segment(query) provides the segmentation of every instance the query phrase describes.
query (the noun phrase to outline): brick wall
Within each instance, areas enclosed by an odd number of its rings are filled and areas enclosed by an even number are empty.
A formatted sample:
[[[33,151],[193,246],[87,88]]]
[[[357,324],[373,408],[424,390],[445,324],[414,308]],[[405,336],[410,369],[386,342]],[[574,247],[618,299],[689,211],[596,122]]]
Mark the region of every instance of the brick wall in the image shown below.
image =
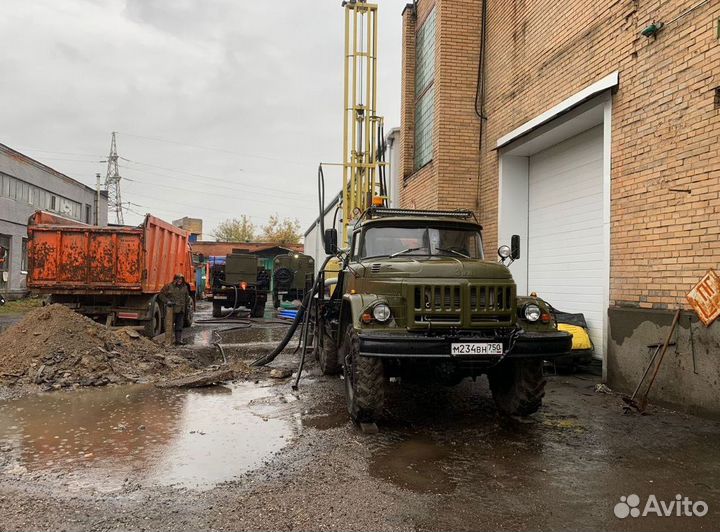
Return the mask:
[[[606,2],[571,0],[562,4],[549,0],[488,0],[486,104],[487,117],[482,149],[479,153],[479,121],[474,111],[480,41],[481,0],[419,0],[417,22],[409,9],[404,14],[404,36],[402,132],[404,186],[402,200],[404,206],[476,209],[485,229],[487,253],[497,248],[498,157],[494,148],[498,138],[613,71],[620,71],[620,88],[613,97],[611,213],[611,304],[667,309],[683,303],[686,291],[709,267],[717,267],[720,257],[720,150],[717,140],[720,129],[720,111],[715,101],[715,87],[720,87],[720,43],[717,32],[720,4],[712,1],[666,27],[655,39],[639,35],[652,21],[669,21],[699,2],[618,0]],[[433,163],[416,174],[412,174],[412,124],[414,35],[432,5],[438,9],[435,142]]]

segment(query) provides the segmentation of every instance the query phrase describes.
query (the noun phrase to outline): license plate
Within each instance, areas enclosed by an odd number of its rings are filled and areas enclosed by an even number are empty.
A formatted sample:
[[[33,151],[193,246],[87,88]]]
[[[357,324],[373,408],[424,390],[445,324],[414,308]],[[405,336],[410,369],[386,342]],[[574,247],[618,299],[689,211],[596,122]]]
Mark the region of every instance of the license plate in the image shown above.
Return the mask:
[[[451,354],[455,356],[493,355],[500,356],[503,354],[503,344],[498,342],[496,343],[490,343],[487,342],[483,343],[451,343]]]

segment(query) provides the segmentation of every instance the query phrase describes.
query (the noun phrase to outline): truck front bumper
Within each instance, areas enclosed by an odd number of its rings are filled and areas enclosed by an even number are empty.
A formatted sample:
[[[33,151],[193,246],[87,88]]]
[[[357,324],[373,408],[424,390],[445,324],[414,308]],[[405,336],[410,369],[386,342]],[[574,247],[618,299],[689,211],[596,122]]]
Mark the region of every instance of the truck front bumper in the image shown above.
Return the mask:
[[[430,336],[407,334],[360,334],[360,356],[407,359],[420,358],[426,359],[465,360],[478,360],[501,359],[500,355],[451,355],[451,347],[452,343],[469,343],[502,342],[506,358],[538,358],[549,359],[570,353],[572,346],[572,334],[562,331],[552,331],[547,333],[521,332],[510,347],[508,338],[480,338],[476,336],[451,335],[441,336]]]

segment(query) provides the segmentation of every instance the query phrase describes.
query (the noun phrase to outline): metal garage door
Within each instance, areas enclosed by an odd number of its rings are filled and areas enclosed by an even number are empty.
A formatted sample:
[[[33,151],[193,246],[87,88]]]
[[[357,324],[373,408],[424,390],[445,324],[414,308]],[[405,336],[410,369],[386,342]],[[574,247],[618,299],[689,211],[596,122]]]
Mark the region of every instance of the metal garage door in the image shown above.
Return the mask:
[[[530,157],[529,164],[528,292],[534,291],[558,309],[569,312],[581,312],[585,314],[597,355],[604,355],[604,293],[608,280],[605,275],[603,241],[603,127],[599,126],[560,143]]]

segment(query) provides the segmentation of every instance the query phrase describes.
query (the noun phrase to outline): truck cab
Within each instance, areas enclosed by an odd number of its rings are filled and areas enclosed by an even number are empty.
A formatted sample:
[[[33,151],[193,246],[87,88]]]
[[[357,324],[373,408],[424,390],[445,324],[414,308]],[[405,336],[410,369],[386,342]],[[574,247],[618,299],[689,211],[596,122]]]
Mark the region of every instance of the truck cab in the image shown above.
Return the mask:
[[[493,395],[500,410],[510,415],[528,415],[539,409],[544,392],[543,361],[570,352],[572,336],[557,329],[551,310],[541,298],[517,296],[516,285],[507,266],[501,262],[487,259],[483,253],[482,228],[468,211],[417,211],[371,208],[355,223],[334,292],[321,306],[323,331],[318,357],[324,373],[344,371],[348,409],[357,421],[370,420],[378,416],[383,407],[385,386],[391,376],[398,380],[434,381],[453,386],[467,377],[475,379],[484,374],[488,375]],[[512,260],[511,251],[505,247],[500,250],[505,260]]]

